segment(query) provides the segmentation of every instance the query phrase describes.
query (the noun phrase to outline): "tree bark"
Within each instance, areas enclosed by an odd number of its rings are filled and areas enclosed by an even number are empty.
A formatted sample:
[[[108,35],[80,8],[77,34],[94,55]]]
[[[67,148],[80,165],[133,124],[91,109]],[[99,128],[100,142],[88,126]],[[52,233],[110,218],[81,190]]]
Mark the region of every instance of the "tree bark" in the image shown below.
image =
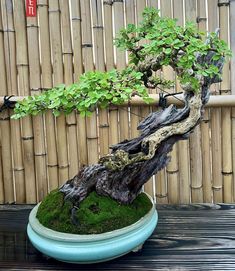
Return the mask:
[[[94,190],[101,195],[109,196],[114,199],[123,204],[129,204],[136,198],[142,187],[150,178],[169,163],[170,159],[168,154],[172,149],[173,145],[178,141],[187,139],[197,124],[199,123],[203,113],[203,108],[209,99],[209,88],[212,83],[216,83],[220,81],[219,76],[209,77],[204,77],[200,77],[201,89],[196,93],[191,90],[189,86],[182,86],[184,93],[184,108],[178,108],[172,105],[164,109],[157,112],[152,113],[144,120],[139,124],[138,129],[142,131],[139,137],[121,142],[111,147],[112,153],[101,158],[97,164],[87,166],[83,167],[73,179],[67,181],[59,190],[65,194],[65,200],[70,199],[77,208],[80,202],[85,199],[90,192]],[[210,50],[207,55],[202,57],[198,56],[197,61],[201,63],[212,64],[216,65],[221,73],[224,61],[224,57],[215,62],[212,59],[214,52]]]

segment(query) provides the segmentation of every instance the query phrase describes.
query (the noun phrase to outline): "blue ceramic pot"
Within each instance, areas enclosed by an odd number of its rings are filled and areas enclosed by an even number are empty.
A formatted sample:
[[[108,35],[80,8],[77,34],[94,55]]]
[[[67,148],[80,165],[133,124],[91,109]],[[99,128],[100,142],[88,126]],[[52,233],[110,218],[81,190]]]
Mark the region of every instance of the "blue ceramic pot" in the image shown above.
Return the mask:
[[[73,263],[79,263],[81,264],[107,261],[119,257],[132,251],[138,251],[146,240],[153,232],[157,224],[158,216],[153,202],[153,207],[145,216],[135,223],[124,228],[100,234],[95,234],[83,235],[58,232],[45,227],[40,223],[36,217],[37,210],[39,205],[35,206],[31,212],[29,217],[29,221],[27,229],[28,236],[33,245],[41,252],[46,255],[61,261]]]

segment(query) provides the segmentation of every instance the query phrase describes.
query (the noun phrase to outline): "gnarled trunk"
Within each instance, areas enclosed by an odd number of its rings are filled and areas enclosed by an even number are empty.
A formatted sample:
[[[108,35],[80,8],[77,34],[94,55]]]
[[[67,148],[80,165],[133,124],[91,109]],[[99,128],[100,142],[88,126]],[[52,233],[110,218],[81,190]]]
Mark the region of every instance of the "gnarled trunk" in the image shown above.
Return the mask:
[[[139,137],[119,143],[111,147],[112,153],[101,158],[97,164],[83,167],[77,175],[72,179],[67,181],[59,190],[65,194],[65,199],[70,199],[76,207],[90,192],[94,190],[101,195],[106,195],[124,204],[129,204],[135,199],[144,184],[155,174],[167,165],[170,160],[168,154],[172,149],[173,145],[179,140],[187,139],[202,117],[203,109],[209,98],[209,86],[213,83],[219,82],[219,78],[215,76],[214,78],[206,77],[200,78],[201,85],[201,89],[196,93],[191,90],[189,86],[181,86],[184,90],[184,108],[177,108],[172,105],[163,110],[151,113],[146,119],[139,124],[138,129],[142,130]],[[203,61],[209,65],[212,63],[218,67],[221,72],[224,61],[223,57],[215,63],[212,59],[214,53],[210,50],[206,56],[202,57],[198,56],[198,63]]]

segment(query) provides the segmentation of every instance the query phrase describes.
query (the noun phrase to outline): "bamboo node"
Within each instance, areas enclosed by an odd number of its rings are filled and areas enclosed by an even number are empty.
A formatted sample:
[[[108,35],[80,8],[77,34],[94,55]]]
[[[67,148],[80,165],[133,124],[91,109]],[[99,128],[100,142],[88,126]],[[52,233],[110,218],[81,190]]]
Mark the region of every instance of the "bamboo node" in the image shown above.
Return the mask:
[[[229,6],[230,4],[230,0],[219,0],[218,3],[218,7],[225,6]]]
[[[34,136],[22,136],[21,138],[24,140],[33,140],[34,138]]]
[[[72,17],[72,21],[77,21],[75,20],[79,21],[81,21],[83,20],[79,17]]]
[[[47,167],[58,167],[58,164],[47,164]]]
[[[123,3],[125,1],[121,0],[113,0],[113,3],[118,2]]]
[[[97,29],[95,28],[99,29],[103,29],[105,27],[102,25],[94,25],[93,28],[94,28]]]
[[[202,21],[207,21],[207,19],[208,18],[204,17],[197,16],[196,21],[198,23],[200,23]]]
[[[60,165],[58,166],[60,170],[61,169],[68,168],[69,166],[69,164],[65,164],[67,165]]]
[[[37,7],[48,7],[48,4],[43,4],[39,3],[38,2]]]
[[[99,128],[108,128],[109,126],[109,124],[105,123],[107,124],[101,124],[100,123]]]
[[[63,55],[73,55],[73,52],[62,52]]]
[[[15,30],[13,29],[3,29],[2,32],[15,32]]]
[[[83,45],[82,43],[82,48],[92,48],[94,46],[92,44],[88,43],[84,43]]]
[[[107,0],[103,2],[103,5],[112,5],[113,3],[113,1],[111,0]]]
[[[73,123],[66,123],[66,126],[70,127],[71,126],[76,126],[78,124],[75,122]]]
[[[22,167],[17,167],[12,169],[15,171],[24,171],[24,168]]]
[[[229,94],[228,93],[230,94],[231,93],[231,89],[222,89],[220,90],[222,94],[225,93]]]
[[[46,156],[46,153],[35,153],[34,156]]]
[[[168,196],[167,192],[166,194],[156,194],[154,195],[158,198],[164,198],[168,197]]]
[[[41,91],[43,89],[41,88],[30,88],[30,91]]]
[[[220,186],[212,186],[212,188],[213,190],[218,191],[222,189],[222,185]]]
[[[29,24],[28,26],[28,23],[26,27],[29,28],[39,28],[39,26],[34,24]]]
[[[227,172],[222,171],[222,175],[228,176],[233,174],[233,171]]]
[[[179,169],[175,170],[167,170],[165,171],[169,174],[175,174],[179,172]]]
[[[87,136],[87,138],[86,136],[87,140],[91,140],[98,139],[98,136],[90,137]]]
[[[16,66],[19,67],[25,67],[23,66],[29,67],[29,64],[27,63],[17,63]]]
[[[62,11],[59,9],[49,9],[48,12],[53,13],[58,13],[56,12],[60,13]]]
[[[191,189],[202,189],[203,187],[202,183],[201,185],[197,186],[190,185]]]

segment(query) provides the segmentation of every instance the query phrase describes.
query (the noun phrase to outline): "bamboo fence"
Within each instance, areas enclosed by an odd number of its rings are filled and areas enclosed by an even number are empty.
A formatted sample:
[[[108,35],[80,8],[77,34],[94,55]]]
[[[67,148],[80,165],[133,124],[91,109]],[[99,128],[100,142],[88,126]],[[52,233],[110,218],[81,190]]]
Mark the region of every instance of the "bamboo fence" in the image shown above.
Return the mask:
[[[113,44],[113,39],[121,28],[130,23],[137,24],[141,21],[141,15],[144,8],[150,6],[160,9],[160,15],[177,18],[178,24],[183,25],[188,20],[194,21],[202,31],[212,31],[220,27],[220,37],[227,41],[234,52],[235,46],[234,28],[235,2],[227,0],[82,0],[37,0],[37,17],[26,17],[25,0],[0,0],[0,105],[2,104],[4,96],[15,95],[11,100],[18,100],[29,95],[37,95],[61,83],[68,85],[77,80],[83,72],[91,70],[107,71],[114,68],[122,69],[128,64],[128,53],[117,50]],[[0,203],[35,203],[41,200],[46,194],[74,176],[82,165],[96,163],[99,157],[109,152],[109,146],[122,140],[138,136],[137,125],[150,112],[158,109],[159,91],[151,92],[155,103],[148,107],[138,98],[134,98],[130,104],[98,111],[89,118],[83,118],[74,111],[70,116],[55,118],[49,110],[46,114],[15,121],[10,119],[11,110],[0,111]],[[205,110],[202,122],[188,140],[177,143],[173,150],[170,164],[155,176],[143,188],[153,196],[158,203],[235,202],[235,180],[233,172],[235,164],[235,56],[224,66],[223,82],[211,88],[212,96]],[[157,74],[167,79],[175,79],[175,73],[167,67]],[[180,92],[180,86],[176,79],[176,87],[164,91],[173,92]],[[167,100],[180,106],[179,101],[172,97]]]

